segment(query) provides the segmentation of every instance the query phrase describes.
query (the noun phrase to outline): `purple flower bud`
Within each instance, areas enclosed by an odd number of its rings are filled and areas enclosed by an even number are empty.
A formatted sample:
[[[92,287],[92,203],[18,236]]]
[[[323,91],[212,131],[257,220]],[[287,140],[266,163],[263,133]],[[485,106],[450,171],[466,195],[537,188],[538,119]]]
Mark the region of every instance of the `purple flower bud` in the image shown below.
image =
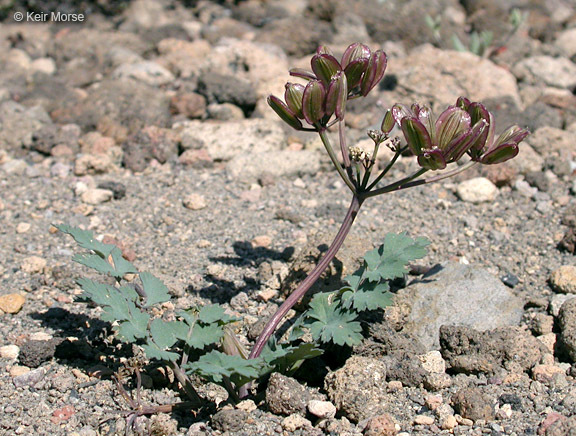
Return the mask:
[[[359,43],[354,43],[349,46],[345,51],[342,57],[341,62],[342,68],[346,68],[351,62],[359,60],[365,60],[367,63],[371,56],[371,50],[366,45]]]
[[[334,56],[333,52],[326,46],[322,45],[321,45],[317,47],[316,54],[320,55],[324,54],[332,56]]]
[[[381,125],[381,129],[385,134],[389,134],[392,130],[393,129],[395,124],[395,120],[392,114],[392,110],[387,110]]]
[[[316,76],[311,72],[307,70],[300,68],[294,68],[289,70],[289,74],[294,77],[298,77],[307,80],[315,80]]]
[[[320,79],[325,85],[329,84],[332,78],[337,72],[342,70],[340,65],[338,61],[333,56],[326,54],[317,54],[312,57],[311,63],[312,69],[318,79]]]
[[[351,90],[355,88],[361,84],[362,79],[364,72],[365,72],[369,62],[369,58],[361,58],[352,61],[345,67],[344,71],[347,77],[349,88]]]
[[[471,118],[469,114],[463,110],[454,106],[451,106],[442,113],[435,122],[436,133],[435,138],[437,142],[438,146],[441,150],[446,150],[451,141],[458,137],[463,133],[470,130],[470,126]]]
[[[519,151],[519,147],[517,143],[504,143],[488,152],[479,159],[482,164],[496,164],[501,163],[513,158],[517,155]]]
[[[468,111],[468,107],[469,107],[471,103],[470,100],[465,97],[460,97],[457,99],[456,106],[462,109],[463,110]]]
[[[405,105],[396,103],[393,107],[392,106],[391,112],[394,119],[396,123],[400,126],[403,119],[407,117],[411,117],[416,115]]]
[[[369,62],[361,84],[361,92],[364,97],[382,80],[387,66],[387,58],[385,53],[381,50],[378,50],[372,54]]]
[[[431,170],[441,170],[446,168],[447,163],[442,151],[438,149],[428,150],[424,152],[418,156],[418,164],[423,168]]]
[[[344,71],[340,71],[333,76],[327,91],[326,102],[326,115],[330,117],[334,113],[339,121],[344,119],[345,109],[348,95],[347,80]]]
[[[292,127],[297,130],[302,130],[302,123],[297,118],[293,112],[289,109],[287,105],[278,98],[274,96],[270,95],[267,100],[267,101],[270,106],[279,116],[282,120]]]
[[[303,93],[302,106],[302,110],[304,118],[310,125],[315,125],[325,116],[325,101],[326,93],[325,86],[318,80],[312,80],[307,85]]]
[[[432,149],[432,142],[429,134],[424,125],[417,119],[413,117],[404,117],[401,122],[401,127],[409,147],[413,153],[418,156],[422,154],[424,151],[428,151]]]
[[[285,100],[288,107],[295,116],[303,120],[302,107],[302,102],[303,94],[305,87],[300,84],[290,83],[286,83],[285,88]]]

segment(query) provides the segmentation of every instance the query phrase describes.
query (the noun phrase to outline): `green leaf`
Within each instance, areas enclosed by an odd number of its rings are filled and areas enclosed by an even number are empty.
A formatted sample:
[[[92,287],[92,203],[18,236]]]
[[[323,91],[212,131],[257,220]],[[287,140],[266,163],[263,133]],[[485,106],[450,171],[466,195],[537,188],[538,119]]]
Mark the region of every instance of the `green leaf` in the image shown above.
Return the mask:
[[[152,343],[148,343],[146,344],[142,344],[141,346],[148,358],[153,359],[176,362],[180,358],[179,354],[161,349],[156,344]]]
[[[307,318],[306,323],[314,340],[325,343],[332,342],[338,345],[348,345],[350,346],[358,344],[362,339],[360,323],[356,321],[357,315],[348,311],[341,309],[340,305],[335,293],[319,293],[315,295],[310,303],[310,308],[307,313]]]
[[[139,276],[142,282],[144,292],[146,296],[146,307],[149,307],[153,305],[158,303],[162,303],[166,302],[170,300],[170,297],[167,286],[159,279],[150,273],[148,272],[143,272],[139,274]]]
[[[224,332],[222,326],[215,324],[211,324],[204,326],[197,324],[194,327],[193,333],[190,338],[186,341],[188,345],[194,348],[198,349],[202,349],[211,344],[217,343],[223,336]]]
[[[121,278],[125,275],[129,273],[137,273],[138,271],[136,267],[130,262],[123,258],[120,248],[115,247],[111,252],[110,256],[111,256],[114,266],[114,271],[110,274],[117,278]]]
[[[365,281],[359,290],[355,291],[349,288],[345,288],[341,295],[342,306],[347,309],[352,309],[358,312],[369,310],[374,310],[386,307],[393,303],[393,296],[391,292],[389,292],[389,286],[387,282],[381,282],[381,283]]]
[[[258,377],[262,363],[262,359],[254,359],[246,360],[239,356],[230,356],[215,350],[202,356],[195,362],[189,364],[185,367],[190,371],[197,374],[210,381],[217,383],[221,383],[225,377],[229,378],[236,386],[240,386]]]
[[[264,362],[263,371],[260,375],[260,377],[273,371],[284,373],[291,373],[298,369],[304,360],[313,358],[323,354],[323,350],[319,349],[314,343],[303,343],[296,346],[292,346],[288,344],[277,344],[276,340],[273,336],[267,343],[260,356]]]
[[[96,304],[102,306],[109,305],[109,291],[110,285],[103,284],[86,278],[79,278],[77,281],[78,285],[82,288],[87,297],[91,300]]]
[[[120,338],[126,342],[131,343],[136,341],[138,339],[146,338],[148,334],[147,327],[148,327],[149,315],[135,308],[135,306],[131,310],[131,314],[130,318],[123,322],[119,323],[119,325],[116,329]]]
[[[53,225],[59,230],[64,233],[71,235],[79,245],[83,248],[93,251],[101,257],[103,258],[107,258],[116,246],[112,244],[105,244],[95,239],[91,231],[84,230],[68,225],[63,224],[59,225]]]
[[[93,269],[102,274],[111,275],[114,271],[114,269],[110,263],[105,259],[96,254],[77,254],[73,256],[73,261],[86,266]]]
[[[406,267],[410,261],[424,257],[427,253],[425,248],[430,242],[425,238],[421,237],[414,239],[409,237],[404,233],[397,234],[389,233],[385,237],[384,244],[377,248],[366,253],[365,258],[366,271],[364,275],[367,280],[373,281],[388,280],[396,278],[403,277],[407,271]]]
[[[165,349],[169,348],[173,346],[177,340],[175,325],[178,322],[168,322],[164,321],[160,318],[155,318],[150,325],[150,333],[151,337],[156,345],[161,349]]]
[[[212,304],[201,307],[198,314],[198,319],[204,323],[207,324],[215,323],[216,322],[225,324],[236,321],[236,319],[230,316],[225,313],[225,309],[221,306],[216,304]]]

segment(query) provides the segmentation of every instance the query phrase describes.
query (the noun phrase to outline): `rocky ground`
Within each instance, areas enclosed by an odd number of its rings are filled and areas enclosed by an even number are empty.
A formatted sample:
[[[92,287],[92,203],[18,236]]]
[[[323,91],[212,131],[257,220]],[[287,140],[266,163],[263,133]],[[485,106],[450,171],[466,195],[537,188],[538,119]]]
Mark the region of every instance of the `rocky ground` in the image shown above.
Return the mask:
[[[399,287],[394,305],[363,320],[365,341],[343,356],[326,354],[294,379],[275,373],[261,395],[233,405],[222,388],[198,380],[198,389],[207,402],[204,408],[139,418],[133,431],[153,435],[422,435],[437,434],[480,435],[576,435],[576,285],[576,186],[573,175],[576,164],[576,6],[572,0],[448,1],[420,1],[254,0],[236,2],[178,1],[29,2],[13,0],[0,6],[0,271],[0,435],[112,435],[126,432],[125,403],[109,376],[132,352],[111,339],[109,327],[98,319],[99,309],[76,301],[80,291],[74,280],[88,273],[70,259],[79,248],[51,225],[65,223],[83,227],[122,247],[124,256],[167,282],[177,309],[216,301],[242,320],[234,328],[248,347],[292,285],[290,269],[308,268],[337,229],[350,199],[315,135],[288,130],[265,104],[267,94],[281,95],[291,66],[306,66],[318,43],[329,44],[337,54],[356,40],[384,49],[389,55],[387,78],[367,99],[352,104],[347,115],[349,143],[369,144],[365,130],[379,126],[384,109],[397,102],[427,102],[439,109],[462,95],[484,102],[496,115],[500,128],[516,122],[532,130],[517,158],[502,165],[469,171],[458,178],[373,199],[365,204],[349,238],[321,289],[328,289],[353,269],[365,251],[381,243],[386,233],[404,231],[431,239],[429,254],[420,262],[426,276],[409,276]],[[144,377],[143,404],[169,404],[180,401],[178,387],[161,376],[165,368],[151,365]],[[495,39],[483,56],[451,50],[453,34],[467,44],[472,32],[492,31]],[[34,21],[26,12],[54,12],[84,13],[80,22]],[[393,180],[415,170],[414,158],[402,157],[390,175]],[[508,20],[513,7],[528,16],[516,33]],[[426,13],[437,25],[426,25]]]

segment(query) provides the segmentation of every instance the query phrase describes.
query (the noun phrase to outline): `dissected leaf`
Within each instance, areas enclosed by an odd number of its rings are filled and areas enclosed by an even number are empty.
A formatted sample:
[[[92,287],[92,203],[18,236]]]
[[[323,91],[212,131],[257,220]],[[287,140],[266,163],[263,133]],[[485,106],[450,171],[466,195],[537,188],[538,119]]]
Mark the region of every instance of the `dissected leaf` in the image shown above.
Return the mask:
[[[296,346],[292,346],[288,344],[277,344],[276,340],[273,336],[268,342],[266,346],[263,350],[260,356],[263,360],[265,364],[260,377],[273,371],[277,371],[283,373],[290,373],[296,370],[304,360],[313,358],[323,354],[323,350],[319,349],[314,343],[303,343]]]
[[[211,304],[201,307],[198,314],[198,319],[204,323],[208,324],[217,322],[220,323],[227,323],[232,322],[237,320],[230,316],[225,313],[225,309],[221,306],[216,304]]]
[[[120,323],[116,329],[120,338],[126,342],[130,343],[148,336],[147,330],[149,318],[149,315],[135,308],[135,305],[133,311],[131,314],[130,318]]]
[[[185,367],[190,371],[197,374],[210,381],[217,383],[223,382],[224,377],[229,378],[236,386],[240,386],[258,377],[260,368],[262,364],[262,359],[254,359],[246,360],[239,356],[231,356],[214,350],[202,356],[195,362],[189,364]]]
[[[170,300],[170,297],[167,286],[159,279],[150,273],[148,272],[140,272],[139,276],[142,282],[143,290],[146,296],[146,307],[149,307],[155,304],[159,303],[163,303]]]
[[[148,343],[141,345],[147,357],[153,359],[168,361],[175,361],[179,360],[179,354],[174,352],[167,351],[160,348],[154,343]]]
[[[366,253],[365,257],[366,271],[363,276],[369,280],[373,281],[388,280],[404,276],[407,272],[406,267],[410,261],[424,257],[426,254],[426,247],[430,242],[425,238],[421,237],[414,239],[409,237],[404,233],[397,234],[389,233],[385,237],[384,244],[377,248]]]
[[[64,233],[71,235],[79,245],[83,248],[94,251],[98,255],[103,258],[107,258],[116,246],[112,244],[105,244],[95,239],[92,232],[87,230],[83,230],[69,225],[62,224],[60,225],[53,225],[59,230]]]
[[[177,341],[176,330],[178,322],[170,322],[164,321],[160,318],[155,318],[150,325],[150,333],[151,337],[156,345],[161,349],[166,349],[172,347],[175,343]]]
[[[306,323],[314,340],[325,343],[332,342],[338,345],[348,345],[350,346],[358,344],[362,339],[360,323],[356,321],[357,314],[342,309],[339,304],[339,300],[335,298],[335,293],[319,293],[315,295],[310,304],[310,308],[307,314],[308,319]]]
[[[347,309],[352,309],[358,312],[369,310],[374,310],[386,307],[392,304],[393,300],[393,296],[391,292],[389,292],[389,286],[387,282],[380,282],[382,283],[364,281],[359,290],[355,291],[349,288],[345,288],[341,295],[342,306]]]
[[[223,337],[224,333],[222,326],[215,324],[211,324],[204,326],[196,324],[190,337],[186,342],[190,346],[197,349],[202,349],[209,345],[217,342]]]

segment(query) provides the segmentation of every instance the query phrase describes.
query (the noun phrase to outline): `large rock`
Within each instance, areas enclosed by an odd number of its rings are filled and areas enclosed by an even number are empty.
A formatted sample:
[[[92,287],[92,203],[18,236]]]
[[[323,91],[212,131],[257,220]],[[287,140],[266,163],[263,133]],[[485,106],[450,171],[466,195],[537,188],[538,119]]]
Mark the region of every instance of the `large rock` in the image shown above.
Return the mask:
[[[564,302],[561,307],[558,316],[558,326],[560,331],[559,336],[559,349],[569,358],[571,362],[576,362],[576,299],[572,298]]]
[[[39,106],[28,108],[12,101],[6,101],[0,105],[0,149],[15,151],[23,147],[29,148],[33,142],[33,134],[41,128],[52,123],[47,113]]]
[[[547,351],[542,343],[528,332],[517,327],[504,327],[483,332],[462,326],[443,326],[440,330],[440,337],[441,351],[450,368],[454,372],[469,374],[485,373],[492,374],[504,367],[512,370],[527,371],[539,362],[543,354]]]
[[[408,56],[390,63],[387,75],[395,74],[397,78],[399,87],[405,89],[410,95],[412,101],[432,101],[443,106],[450,104],[454,104],[459,96],[466,96],[474,101],[481,101],[492,98],[508,97],[520,108],[521,102],[518,92],[516,78],[508,71],[496,65],[492,62],[468,52],[459,52],[447,50],[441,50],[430,45],[423,45],[412,50]]]
[[[280,150],[285,144],[285,135],[279,123],[261,119],[252,119],[233,122],[217,123],[200,122],[195,120],[183,122],[173,126],[180,132],[182,149],[197,149],[204,148],[214,160],[227,161],[238,155],[274,151]]]
[[[298,176],[306,174],[317,174],[320,169],[320,160],[319,155],[315,151],[307,150],[294,151],[288,150],[282,150],[280,151],[270,151],[258,153],[246,154],[241,154],[234,157],[227,165],[227,172],[232,178],[249,182],[253,182],[265,174],[270,174],[278,177],[289,176]]]
[[[559,88],[567,88],[573,90],[576,86],[576,65],[567,58],[560,57],[556,58],[549,56],[533,56],[520,61],[514,68],[514,72],[518,78],[528,83],[537,85],[542,84]]]
[[[438,332],[441,325],[457,325],[466,326],[479,330],[486,330],[518,324],[523,314],[522,301],[514,295],[501,281],[486,270],[480,267],[449,262],[433,269],[418,282],[407,287],[398,293],[395,300],[395,310],[405,314],[403,330],[419,338],[427,350],[438,349],[439,345]]]
[[[386,411],[392,399],[391,394],[387,394],[386,373],[386,366],[381,361],[369,357],[353,356],[347,360],[344,366],[336,371],[329,373],[325,380],[325,389],[330,399],[336,406],[338,410],[346,414],[346,417],[352,421],[357,422],[371,417]]]

